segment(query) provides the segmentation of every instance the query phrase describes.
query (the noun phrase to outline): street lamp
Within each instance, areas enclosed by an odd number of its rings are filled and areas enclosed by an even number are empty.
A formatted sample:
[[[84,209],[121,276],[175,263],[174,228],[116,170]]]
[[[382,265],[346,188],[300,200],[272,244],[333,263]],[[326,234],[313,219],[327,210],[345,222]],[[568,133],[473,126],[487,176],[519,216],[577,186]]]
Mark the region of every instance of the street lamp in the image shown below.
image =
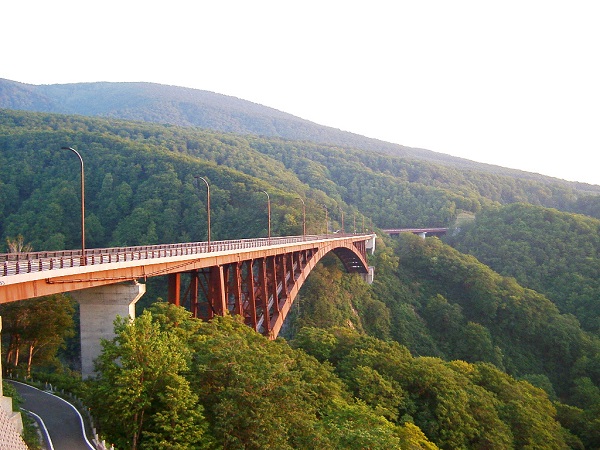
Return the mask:
[[[341,220],[341,231],[342,235],[345,234],[344,227],[344,213],[341,207],[340,206]]]
[[[296,197],[299,199],[300,199],[303,205],[303,241],[305,240],[306,230],[306,210],[305,201],[300,197]]]
[[[85,190],[84,187],[85,183],[84,178],[84,165],[83,160],[80,154],[74,149],[70,147],[60,147],[64,150],[69,150],[75,153],[79,159],[81,172],[80,176],[81,182],[81,254],[81,262],[84,266],[86,264],[85,251],[85,203],[84,194]]]
[[[204,177],[198,176],[194,176],[194,178],[203,180],[202,181],[206,184],[207,192],[206,211],[207,209],[207,235],[208,251],[211,252],[211,230],[210,207],[210,186],[208,182]],[[198,183],[198,187],[200,187],[199,182]]]
[[[328,212],[327,207],[324,207],[325,211],[325,223],[326,227],[325,234],[327,238],[328,236],[328,228],[329,230],[328,223]]]
[[[262,192],[266,194],[267,198],[268,221],[268,242],[270,245],[271,235],[271,208],[270,197],[268,193],[268,192],[263,190]]]

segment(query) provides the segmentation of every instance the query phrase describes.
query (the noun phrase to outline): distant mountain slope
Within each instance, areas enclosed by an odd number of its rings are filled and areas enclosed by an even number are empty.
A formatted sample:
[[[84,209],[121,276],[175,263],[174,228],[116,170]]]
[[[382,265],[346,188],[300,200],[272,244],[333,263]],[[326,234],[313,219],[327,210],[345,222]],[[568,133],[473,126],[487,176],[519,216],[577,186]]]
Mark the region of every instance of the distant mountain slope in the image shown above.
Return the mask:
[[[295,140],[303,140],[393,152],[399,155],[432,160],[446,159],[445,155],[383,142],[329,127],[322,126],[286,113],[242,99],[201,90],[149,83],[114,83],[104,82],[55,85],[31,85],[0,79],[0,107],[33,111],[100,116],[184,126],[195,126],[218,131],[279,137]]]
[[[460,251],[471,254],[502,275],[513,277],[523,286],[533,289],[547,296],[558,306],[561,312],[575,315],[584,329],[600,334],[600,277],[600,220],[580,215],[576,215],[542,207],[521,203],[507,205],[481,212],[473,222],[451,237],[451,244]]]
[[[0,78],[0,108],[117,118],[183,126],[194,126],[218,131],[257,135],[330,144],[340,146],[387,153],[402,157],[418,159],[450,166],[515,177],[555,182],[556,179],[526,172],[471,161],[423,149],[418,149],[390,143],[314,123],[275,109],[237,98],[201,90],[150,83],[118,83],[104,82],[51,85],[30,85]],[[600,188],[582,183],[563,182],[579,190],[600,193]]]

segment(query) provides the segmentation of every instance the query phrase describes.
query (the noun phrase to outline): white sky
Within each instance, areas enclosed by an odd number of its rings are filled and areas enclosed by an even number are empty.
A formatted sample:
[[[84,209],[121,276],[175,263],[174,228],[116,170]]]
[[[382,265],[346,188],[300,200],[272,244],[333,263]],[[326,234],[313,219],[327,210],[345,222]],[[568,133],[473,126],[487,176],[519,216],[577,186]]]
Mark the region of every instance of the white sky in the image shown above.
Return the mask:
[[[157,1],[7,0],[2,7],[0,77],[25,83],[42,84],[101,81],[145,81],[204,89],[249,100],[322,124],[387,141],[576,181],[600,184],[600,1],[508,0],[496,1],[400,0],[379,1],[329,0],[185,0]]]

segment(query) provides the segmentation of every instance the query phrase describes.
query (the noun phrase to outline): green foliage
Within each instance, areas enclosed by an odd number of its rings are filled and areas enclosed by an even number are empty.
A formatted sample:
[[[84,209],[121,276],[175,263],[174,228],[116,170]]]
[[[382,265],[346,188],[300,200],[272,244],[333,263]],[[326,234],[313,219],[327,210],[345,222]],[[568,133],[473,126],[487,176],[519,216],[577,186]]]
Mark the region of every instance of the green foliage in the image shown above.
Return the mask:
[[[397,427],[380,416],[375,415],[368,407],[358,402],[353,404],[339,402],[334,400],[326,410],[322,421],[323,434],[326,438],[327,443],[325,448],[361,450],[366,448],[383,450],[393,448],[403,448],[403,444],[400,438],[400,433]]]
[[[18,302],[0,304],[0,314],[3,326],[2,333],[6,353],[4,370],[30,376],[33,367],[60,367],[57,355],[58,351],[66,346],[66,340],[74,335],[74,301],[62,294],[36,298]]]
[[[344,394],[342,385],[325,366],[321,366],[299,353],[293,352],[282,342],[270,342],[244,325],[225,318],[216,320],[201,329],[201,340],[195,345],[196,363],[193,373],[194,384],[213,422],[213,428],[216,438],[227,448],[312,448],[336,448],[329,445],[329,438],[323,435],[328,426],[320,431],[317,418],[320,412],[332,410],[331,402],[336,398],[344,405],[348,400]]]
[[[0,169],[4,181],[15,188],[18,195],[8,197],[2,210],[0,233],[7,237],[22,235],[38,250],[77,248],[80,237],[79,222],[79,201],[78,172],[70,154],[59,149],[66,142],[79,149],[85,161],[86,173],[86,239],[91,246],[129,245],[199,240],[206,239],[205,195],[202,186],[196,186],[194,176],[201,174],[211,182],[213,231],[213,239],[266,236],[266,208],[246,208],[248,204],[256,203],[261,190],[269,190],[273,199],[272,227],[275,235],[282,230],[301,233],[301,210],[298,202],[291,206],[290,194],[266,184],[256,176],[269,179],[276,185],[302,193],[310,191],[292,175],[258,154],[257,166],[248,166],[251,150],[237,149],[239,165],[252,175],[217,165],[210,158],[204,159],[171,151],[167,141],[197,139],[198,146],[224,154],[231,153],[231,145],[238,145],[237,141],[215,145],[213,134],[190,130],[175,137],[172,130],[165,134],[156,126],[134,125],[128,139],[122,138],[110,122],[82,118],[76,136],[69,131],[70,122],[65,118],[63,122],[50,116],[39,116],[25,128],[8,129],[0,125],[0,157],[5,163]],[[319,231],[313,224],[322,213],[312,199],[306,198],[308,233]],[[57,131],[48,132],[43,125],[56,119]]]
[[[120,319],[115,322],[116,338],[106,342],[97,366],[99,377],[93,381],[92,398],[104,432],[121,447],[136,448],[183,448],[306,449],[371,448],[378,449],[401,448],[435,448],[416,427],[399,427],[381,415],[384,409],[353,400],[345,385],[333,372],[329,364],[322,364],[302,351],[293,349],[283,341],[269,341],[232,317],[216,318],[211,323],[201,323],[182,309],[171,305],[155,304],[132,322]],[[382,381],[380,390],[387,389],[390,394],[395,386]],[[368,389],[369,374],[361,378],[363,391]],[[412,447],[405,446],[404,439],[416,445]]]
[[[417,354],[435,356],[475,363],[482,361],[504,370],[543,389],[551,399],[561,398],[570,402],[583,402],[585,427],[573,435],[563,429],[557,431],[565,442],[592,441],[587,431],[598,417],[595,389],[572,388],[576,376],[587,376],[593,386],[598,386],[599,341],[583,331],[572,316],[561,314],[549,300],[540,294],[520,286],[514,279],[502,277],[472,257],[460,253],[436,239],[423,239],[408,234],[392,241],[384,239],[379,246],[380,253],[374,258],[378,272],[369,295],[386,303],[391,323],[391,337],[405,345]],[[356,330],[367,331],[362,313],[353,319],[344,312],[347,304],[342,300],[363,298],[351,291],[344,292],[345,279],[334,265],[328,265],[314,280],[320,288],[302,293],[300,306],[309,318],[298,322],[318,328],[301,328],[293,342],[320,360],[334,363],[351,391],[385,417],[415,417],[410,405],[396,413],[390,412],[389,379],[381,380],[370,371],[374,364],[370,356],[365,364],[358,356],[365,357],[364,352],[355,353],[349,363],[339,364],[338,338],[327,327],[339,326],[336,333],[349,333],[349,322]],[[425,423],[441,426],[437,415],[427,420],[425,415],[418,424],[429,437],[434,429],[427,429]],[[310,305],[314,303],[332,309],[328,316]],[[357,338],[346,338],[348,349],[359,347]],[[421,390],[419,384],[402,389],[409,393]],[[403,366],[400,359],[392,359],[394,368]],[[463,434],[468,424],[457,425]],[[512,383],[508,389],[516,389],[521,385]],[[373,398],[381,398],[381,403],[373,403]],[[550,408],[544,414],[555,415]],[[439,389],[444,392],[448,387],[443,385]],[[420,414],[431,414],[429,409]]]
[[[147,311],[131,323],[128,318],[118,318],[115,322],[116,337],[111,341],[103,341],[103,351],[95,366],[99,376],[94,385],[91,401],[100,421],[102,429],[120,448],[167,448],[171,449],[198,448],[208,448],[212,442],[205,435],[207,424],[203,415],[203,409],[184,374],[188,371],[191,357],[188,347],[178,334],[162,330],[159,323],[153,322],[151,313]]]
[[[473,381],[494,394],[497,399],[504,405],[500,412],[500,417],[507,422],[513,430],[519,430],[518,434],[513,431],[516,448],[566,448],[559,423],[553,419],[556,414],[555,409],[544,391],[536,388],[524,381],[516,381],[490,364],[477,364],[472,376]]]
[[[550,209],[523,204],[517,204],[482,212],[473,223],[451,241],[459,250],[470,253],[501,274],[513,277],[521,284],[544,294],[554,302],[562,312],[574,314],[586,330],[600,332],[600,306],[597,300],[600,294],[600,220]]]
[[[567,435],[571,443],[571,447],[577,449],[592,448],[598,448],[600,444],[600,420],[582,409],[569,405],[564,404],[559,402],[555,402],[555,406],[557,410],[557,417],[560,422],[571,434]]]
[[[468,180],[463,189],[473,189],[473,185],[483,184],[489,195],[520,197],[530,196],[540,202],[557,193],[568,197],[570,187],[586,192],[598,192],[595,186],[578,183],[568,183],[535,174],[478,163],[422,149],[408,147],[389,143],[313,123],[271,108],[233,97],[192,89],[147,83],[86,83],[63,85],[25,85],[7,80],[0,80],[0,107],[117,118],[215,130],[221,132],[277,137],[289,140],[317,142],[349,149],[356,148],[368,153],[394,156],[415,161],[427,161],[435,164],[435,170],[428,171],[418,170],[413,165],[399,166],[402,176],[413,178],[422,176],[428,184],[443,184],[451,176],[462,176]],[[171,139],[168,144],[173,151],[197,148],[197,143],[190,139],[183,144]],[[147,135],[143,133],[122,129],[117,134],[125,139]],[[28,120],[20,115],[9,119],[7,123],[13,126],[22,126]],[[235,143],[236,137],[228,136],[217,139],[228,144]],[[78,131],[83,127],[71,118],[70,124]],[[497,183],[504,177],[514,178],[513,183]],[[485,174],[481,181],[472,175]],[[391,174],[397,168],[391,165],[388,169]],[[222,156],[221,163],[227,159]]]
[[[304,327],[297,333],[292,343],[293,346],[301,348],[321,362],[323,362],[331,358],[332,351],[337,344],[337,339],[332,333],[327,330],[322,328]]]
[[[319,266],[311,271],[311,276],[308,278],[303,286],[298,300],[300,311],[297,321],[300,327],[307,326],[326,328],[332,326],[345,326],[351,318],[351,306],[346,300],[343,294],[341,284],[342,273],[336,266]]]
[[[207,176],[213,189],[212,215],[215,239],[253,237],[265,234],[265,211],[258,208],[246,208],[247,204],[261,204],[256,195],[266,188],[273,198],[273,234],[300,233],[302,220],[298,195],[306,199],[308,233],[323,232],[325,205],[336,227],[341,228],[340,208],[345,209],[345,229],[362,229],[365,214],[382,227],[449,225],[461,210],[475,212],[492,203],[522,200],[558,207],[572,205],[576,194],[563,186],[457,170],[388,154],[381,154],[306,142],[285,141],[275,138],[230,135],[196,129],[99,119],[0,110],[0,176],[3,194],[0,206],[0,234],[5,237],[22,235],[38,249],[76,248],[80,238],[77,218],[79,213],[77,160],[59,148],[67,144],[77,148],[84,158],[86,170],[87,239],[92,246],[124,245],[206,239],[203,188],[194,184],[196,175]]]
[[[328,360],[356,397],[392,421],[408,429],[416,425],[428,439],[441,448],[533,448],[566,449],[565,431],[555,419],[556,411],[545,393],[525,382],[518,381],[489,364],[471,364],[460,361],[449,363],[430,357],[412,357],[406,349],[394,343],[381,341],[344,329],[333,329],[328,332],[301,331],[293,344],[309,352],[319,351],[320,345],[309,340],[312,335],[321,343],[324,335],[336,339]]]
[[[403,270],[410,273],[413,279],[420,282],[422,315],[428,322],[428,326],[447,340],[445,347],[448,357],[464,357],[464,335],[474,344],[473,358],[479,353],[481,360],[497,364],[501,367],[500,362],[513,374],[543,373],[549,376],[557,388],[565,389],[564,381],[568,379],[570,367],[589,350],[590,340],[570,316],[561,315],[555,306],[547,298],[533,291],[521,287],[512,279],[502,277],[471,257],[460,253],[436,239],[423,240],[409,235],[403,236],[400,252]]]

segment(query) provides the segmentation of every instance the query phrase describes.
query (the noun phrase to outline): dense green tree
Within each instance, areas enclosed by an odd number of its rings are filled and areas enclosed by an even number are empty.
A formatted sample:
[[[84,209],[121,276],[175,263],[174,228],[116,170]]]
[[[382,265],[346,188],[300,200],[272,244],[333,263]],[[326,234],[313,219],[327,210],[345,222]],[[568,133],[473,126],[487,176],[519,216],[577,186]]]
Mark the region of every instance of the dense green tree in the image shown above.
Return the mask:
[[[501,274],[513,277],[522,285],[543,293],[557,305],[561,311],[575,315],[585,329],[598,332],[600,328],[600,308],[597,301],[600,291],[600,220],[541,207],[523,204],[515,204],[481,212],[470,226],[453,236],[451,243],[460,250],[472,254]]]
[[[460,361],[448,363],[438,358],[422,357],[415,358],[399,345],[370,338],[352,331],[338,328],[320,333],[301,331],[295,344],[310,352],[321,348],[310,341],[313,336],[323,343],[323,336],[329,335],[328,342],[336,342],[328,360],[334,364],[336,371],[358,397],[377,410],[399,424],[415,423],[429,439],[441,448],[534,448],[567,449],[566,438],[568,434],[555,419],[556,411],[545,393],[525,382],[515,380],[490,364],[471,364]]]
[[[269,341],[240,322],[228,317],[217,318],[201,327],[193,345],[195,362],[191,375],[192,384],[205,407],[216,441],[225,448],[314,448],[325,449],[348,448],[399,448],[400,429],[365,405],[353,402],[345,386],[332,372],[330,366],[321,364],[301,351],[292,349],[283,341]]]
[[[342,275],[340,271],[334,266],[328,268],[321,266],[311,272],[311,275],[304,285],[298,300],[300,311],[298,322],[301,326],[313,326],[325,328],[338,325],[343,325],[347,323],[348,315],[343,313],[345,309],[347,312],[348,303],[341,304],[344,300],[341,294],[341,288],[340,284]]]
[[[557,411],[557,417],[563,427],[569,430],[570,434],[567,437],[572,448],[577,449],[592,449],[599,448],[600,442],[600,420],[582,409],[574,406],[564,404],[559,402],[555,402],[555,406]]]
[[[152,448],[166,448],[177,449],[210,447],[212,441],[206,434],[207,424],[203,415],[203,409],[184,374],[189,370],[190,356],[189,348],[177,333],[162,330],[158,322],[153,322],[151,313],[147,311],[130,323],[130,318],[117,318],[115,325],[116,338],[103,342],[103,351],[97,362],[96,369],[98,377],[94,384],[92,401],[103,429],[119,447],[135,449]]]
[[[560,424],[554,419],[556,411],[545,392],[524,381],[516,381],[490,364],[481,363],[475,365],[476,370],[472,371],[470,375],[472,380],[489,391],[495,394],[496,398],[503,403],[504,407],[499,410],[500,417],[512,427],[516,448],[567,448],[564,439],[564,434],[561,430]]]
[[[518,375],[540,373],[549,376],[557,390],[564,392],[568,387],[570,369],[584,355],[594,355],[598,348],[598,342],[585,335],[570,315],[561,315],[555,305],[542,295],[531,290],[522,288],[515,280],[498,275],[472,257],[460,253],[436,239],[423,240],[413,236],[403,236],[400,251],[403,270],[420,282],[422,313],[426,319],[426,299],[435,294],[444,296],[449,305],[459,306],[466,321],[479,324],[488,330],[491,341],[486,336],[485,330],[480,329],[479,335],[480,345],[488,349],[483,355],[487,361],[499,364],[498,358],[502,355],[502,364],[510,373]],[[463,335],[461,331],[450,345],[460,350]],[[456,316],[454,328],[464,326],[461,316]],[[443,330],[443,324],[435,323],[436,333],[439,326]],[[435,315],[436,307],[431,311]]]
[[[74,335],[74,323],[73,318],[74,308],[73,301],[69,298],[62,294],[52,295],[23,301],[0,304],[0,314],[3,324],[2,334],[5,341],[6,359],[5,369],[11,371],[19,371],[30,377],[33,366],[58,366],[57,352],[66,346],[66,339]]]
[[[249,185],[265,179],[272,188],[295,196],[302,195],[307,200],[309,227],[313,225],[317,215],[315,210],[325,206],[331,211],[356,207],[382,226],[449,225],[461,210],[475,212],[495,202],[508,203],[519,199],[555,207],[572,204],[577,195],[562,185],[454,169],[391,155],[303,142],[293,142],[264,137],[224,135],[203,130],[79,117],[59,116],[2,110],[0,117],[1,180],[8,187],[3,192],[1,231],[4,236],[22,234],[31,239],[37,249],[51,242],[37,241],[38,237],[60,233],[66,237],[65,244],[75,248],[77,239],[78,192],[74,157],[58,150],[66,143],[79,149],[86,162],[86,203],[103,227],[104,240],[97,245],[108,245],[118,225],[137,207],[149,208],[156,225],[156,237],[161,242],[178,240],[185,235],[194,236],[197,230],[184,216],[201,209],[193,208],[192,197],[197,204],[197,193],[189,190],[194,175],[209,176],[217,195],[217,187],[232,194],[228,199],[233,202],[240,197],[234,183]],[[249,216],[253,214],[215,202],[215,230],[222,228],[223,237],[234,231],[236,239],[241,236],[237,227],[240,213]],[[281,214],[275,214],[274,229],[283,232],[297,228],[299,204],[294,207],[294,214],[275,202],[274,209],[282,208]],[[165,203],[157,208],[145,202],[157,199]],[[100,234],[94,233],[90,242],[102,241]],[[252,224],[249,236],[260,234]],[[145,229],[141,237],[153,237]],[[254,222],[250,219],[242,222],[247,225]],[[233,211],[238,220],[231,220]]]

